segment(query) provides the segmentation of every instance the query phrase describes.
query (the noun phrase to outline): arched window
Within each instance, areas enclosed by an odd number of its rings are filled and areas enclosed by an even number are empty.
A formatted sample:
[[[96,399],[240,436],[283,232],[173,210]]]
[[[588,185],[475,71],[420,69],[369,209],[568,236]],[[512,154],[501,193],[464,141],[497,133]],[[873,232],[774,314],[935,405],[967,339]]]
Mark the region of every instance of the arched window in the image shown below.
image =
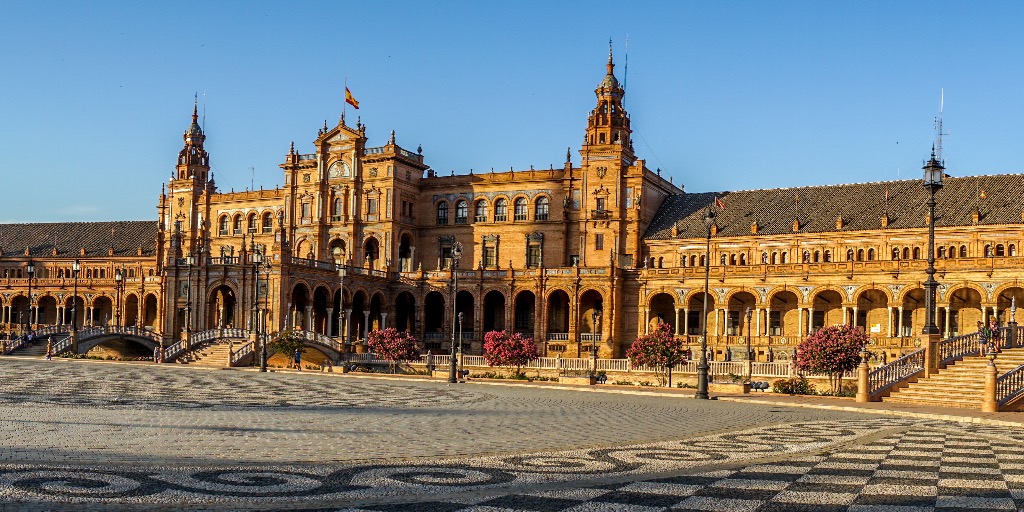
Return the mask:
[[[942,259],[946,258],[946,248],[944,247],[939,247],[938,249],[938,253],[937,258]]]
[[[906,260],[911,258],[910,257],[910,249],[906,247],[905,246],[902,250],[902,259]]]
[[[219,220],[218,225],[218,229],[219,235],[224,236],[229,235],[229,221],[227,215],[222,215]]]
[[[1008,247],[1008,253],[1007,251],[1008,256],[1013,257],[1017,256],[1015,244],[1009,244]]]
[[[700,266],[703,267],[706,265],[706,257],[705,255],[701,255],[700,258]]]
[[[658,257],[657,264],[657,268],[663,268],[663,257]]]
[[[997,244],[995,248],[995,256],[997,257],[1001,257],[1005,256],[1005,248],[1003,244]]]
[[[811,254],[809,250],[804,250],[802,254],[802,263],[810,263],[811,259]]]
[[[271,212],[265,212],[262,217],[263,233],[270,233],[273,229],[273,216]]]
[[[900,258],[900,253],[899,248],[895,247],[892,250],[891,259],[894,260],[899,260]]]
[[[682,255],[680,259],[680,266],[683,267],[687,267],[688,265],[688,258],[686,255]]]
[[[455,224],[466,224],[468,221],[468,202],[465,200],[458,200],[455,205]]]
[[[824,262],[830,262],[832,261],[831,252],[830,250],[826,250],[825,252],[824,250]]]
[[[448,225],[448,218],[449,206],[447,202],[442,201],[437,205],[436,212],[436,224],[441,225]]]
[[[339,197],[336,197],[333,202],[333,206],[332,210],[333,220],[341,220],[343,213],[343,198]]]
[[[474,218],[475,222],[486,222],[488,213],[488,204],[486,200],[480,200],[475,203],[475,211]]]
[[[787,262],[787,258],[788,252],[781,252],[780,255],[780,263],[782,264],[786,264]]]
[[[761,261],[762,259],[762,264],[767,264],[769,260],[769,257],[767,252],[763,252],[762,254]]]
[[[258,229],[258,221],[256,213],[251,213],[248,217],[247,225],[249,233],[256,233]]]
[[[535,220],[548,220],[549,210],[549,200],[546,196],[542,196],[537,199],[535,206]]]
[[[964,258],[968,256],[967,246],[966,245],[962,245],[959,250],[959,257]]]
[[[730,256],[730,260],[729,264],[732,265],[736,265],[737,261],[736,254],[731,254]]]
[[[771,264],[777,264],[778,262],[778,254],[777,252],[773,252],[771,255]]]
[[[691,255],[690,258],[690,266],[696,266],[696,255]]]
[[[496,222],[507,221],[507,200],[503,198],[500,198],[495,201],[495,210],[494,219]]]
[[[747,265],[747,262],[745,254],[741,254],[739,259],[740,263],[740,265]]]
[[[913,249],[912,258],[916,260],[921,258],[921,249],[918,247],[914,247]]]
[[[523,221],[527,220],[527,202],[525,198],[520,197],[515,200],[514,205],[514,220],[519,221]]]
[[[720,257],[720,262],[721,266],[726,266],[727,264],[727,256],[726,254],[722,254]]]
[[[847,252],[847,261],[853,261],[854,259],[854,250],[852,249],[848,249]]]
[[[984,246],[984,253],[985,257],[991,257],[993,256],[993,252],[992,247],[990,244]]]
[[[869,248],[867,252],[867,260],[872,262],[875,258],[875,251],[873,248]]]
[[[239,213],[234,217],[233,226],[233,234],[237,235],[242,233],[242,217]]]
[[[814,251],[813,256],[813,262],[816,263],[820,262],[820,258],[821,254],[820,251]]]

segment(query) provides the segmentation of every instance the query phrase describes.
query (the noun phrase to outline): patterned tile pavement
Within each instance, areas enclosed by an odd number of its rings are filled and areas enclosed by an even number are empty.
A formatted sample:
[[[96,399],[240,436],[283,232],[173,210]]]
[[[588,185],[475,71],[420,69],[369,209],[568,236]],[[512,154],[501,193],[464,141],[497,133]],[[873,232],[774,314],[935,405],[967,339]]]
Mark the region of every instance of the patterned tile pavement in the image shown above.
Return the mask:
[[[0,510],[145,510],[548,511],[719,511],[841,511],[1024,510],[1024,433],[1015,428],[944,421],[803,410],[793,415],[755,404],[705,403],[670,397],[637,397],[494,387],[442,387],[435,384],[286,375],[262,376],[237,372],[177,371],[156,378],[185,388],[170,392],[134,373],[133,367],[79,363],[63,364],[60,377],[49,373],[54,366],[11,366],[0,359],[0,500]],[[266,412],[285,424],[325,414],[330,422],[361,421],[361,429],[339,428],[287,438],[288,447],[256,462],[243,455],[212,461],[193,452],[198,450],[259,451],[262,438],[257,424],[241,435],[221,436],[214,423],[232,423],[251,412]],[[331,447],[331,437],[356,437],[375,429],[388,430],[397,417],[427,415],[436,431],[419,434],[418,458],[400,458],[404,447],[378,445],[357,453],[357,457],[330,457],[320,462],[293,455],[305,446]],[[479,454],[493,446],[473,439],[507,435],[507,416],[493,414],[508,407],[522,423],[546,427],[504,439],[505,450],[488,455],[450,457],[445,431],[454,425],[453,412],[479,420],[458,427],[478,429],[461,440]],[[83,416],[108,421],[106,429],[90,427],[106,448],[72,457],[52,450],[56,445],[77,443],[60,433]],[[603,406],[609,416],[624,415],[614,442],[592,443],[587,434],[602,413]],[[114,442],[144,432],[189,457],[166,457],[167,450],[137,451]],[[50,440],[50,450],[21,441],[25,418],[63,416],[30,433]],[[645,409],[675,413],[670,423],[652,421],[652,433],[644,438],[644,419],[633,415],[639,401]],[[287,403],[259,392],[261,378],[292,391]],[[109,431],[110,415],[129,419],[130,429]],[[549,449],[553,428],[575,435],[556,438],[562,449]],[[339,393],[338,403],[331,398],[307,402],[318,393]],[[221,400],[217,394],[234,385],[234,397]],[[402,400],[425,394],[433,396],[433,401]],[[86,384],[103,378],[102,392]],[[154,394],[178,399],[155,403]]]

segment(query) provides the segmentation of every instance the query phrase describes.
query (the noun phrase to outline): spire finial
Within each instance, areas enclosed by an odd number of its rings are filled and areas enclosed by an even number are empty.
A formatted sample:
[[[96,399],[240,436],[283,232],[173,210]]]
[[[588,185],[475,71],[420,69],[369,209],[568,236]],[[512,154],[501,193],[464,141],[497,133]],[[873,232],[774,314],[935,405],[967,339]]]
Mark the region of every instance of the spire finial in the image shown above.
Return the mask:
[[[571,161],[571,147],[567,147],[566,158],[566,163],[570,163]]]
[[[395,131],[393,130],[391,130],[389,142],[390,145],[395,145]]]
[[[612,46],[612,40],[613,39],[609,38],[609,50],[607,68],[607,74],[612,76],[614,67],[613,59]]]
[[[192,117],[193,121],[193,123],[197,123],[198,116],[197,111],[197,103],[198,99],[197,91],[194,95],[194,105]]]

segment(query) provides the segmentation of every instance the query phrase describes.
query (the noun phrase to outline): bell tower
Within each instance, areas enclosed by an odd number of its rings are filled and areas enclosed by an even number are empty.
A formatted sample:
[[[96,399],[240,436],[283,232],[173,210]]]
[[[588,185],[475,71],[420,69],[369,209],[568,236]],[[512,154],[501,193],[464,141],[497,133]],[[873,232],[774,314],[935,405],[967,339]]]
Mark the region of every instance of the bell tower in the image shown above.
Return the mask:
[[[185,257],[190,253],[198,250],[207,234],[210,195],[215,191],[215,185],[210,172],[209,153],[204,149],[205,135],[198,121],[197,100],[193,108],[191,124],[182,135],[184,144],[178,155],[175,170],[170,179],[166,201],[167,222],[166,227],[171,235],[178,235],[180,246],[170,254],[176,257],[173,253],[180,251],[180,257]]]
[[[583,158],[606,160],[613,156],[620,156],[625,166],[632,165],[635,158],[631,138],[630,117],[623,107],[625,92],[614,74],[614,64],[611,45],[609,40],[609,52],[605,75],[595,90],[598,105],[590,112],[584,146]]]

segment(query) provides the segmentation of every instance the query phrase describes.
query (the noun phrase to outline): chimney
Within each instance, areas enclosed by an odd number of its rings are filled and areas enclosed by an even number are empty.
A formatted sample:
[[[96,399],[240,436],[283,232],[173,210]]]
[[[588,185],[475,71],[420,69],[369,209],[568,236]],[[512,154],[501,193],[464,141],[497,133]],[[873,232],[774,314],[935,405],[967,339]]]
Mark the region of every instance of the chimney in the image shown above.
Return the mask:
[[[757,234],[759,229],[759,225],[756,221],[751,224],[751,226],[750,230],[751,234]],[[1022,212],[1022,218],[1024,218],[1024,212]]]

